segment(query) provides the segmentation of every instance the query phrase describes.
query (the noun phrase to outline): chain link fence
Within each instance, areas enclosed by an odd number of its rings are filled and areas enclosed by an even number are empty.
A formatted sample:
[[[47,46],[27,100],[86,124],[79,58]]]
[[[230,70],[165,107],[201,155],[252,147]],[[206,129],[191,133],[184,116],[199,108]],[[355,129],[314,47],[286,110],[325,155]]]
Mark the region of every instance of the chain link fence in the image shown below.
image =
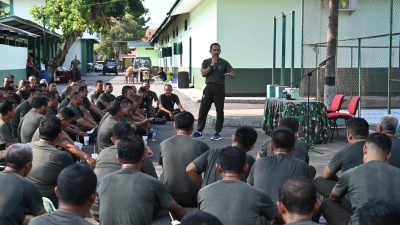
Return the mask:
[[[400,0],[393,0],[393,23],[390,22],[391,14],[391,0],[374,1],[370,0],[349,0],[349,9],[339,11],[339,33],[336,63],[336,73],[335,82],[337,93],[343,93],[346,97],[342,109],[346,109],[351,96],[359,95],[361,99],[359,115],[367,119],[370,124],[376,124],[383,114],[392,114],[400,119],[400,33]],[[328,0],[309,0],[304,2],[303,51],[303,60],[304,74],[317,67],[319,63],[326,58],[326,42],[328,18]],[[310,95],[318,100],[323,101],[324,81],[324,68],[314,72],[310,82],[311,88]],[[307,79],[302,81],[302,96],[307,97]],[[392,40],[391,60],[392,64],[390,71],[390,40]],[[392,35],[390,35],[390,27],[392,27]]]

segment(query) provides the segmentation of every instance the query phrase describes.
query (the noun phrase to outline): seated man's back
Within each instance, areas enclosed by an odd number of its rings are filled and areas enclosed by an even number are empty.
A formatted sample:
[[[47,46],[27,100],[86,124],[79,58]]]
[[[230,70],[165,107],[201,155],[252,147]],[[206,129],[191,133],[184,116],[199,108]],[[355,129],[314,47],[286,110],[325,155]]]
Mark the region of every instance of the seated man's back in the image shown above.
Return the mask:
[[[341,180],[347,184],[347,191],[349,191],[349,195],[350,201],[353,211],[352,221],[358,220],[358,209],[370,199],[378,199],[390,201],[397,200],[395,201],[400,201],[400,169],[384,162],[372,161],[360,166],[352,169],[342,175],[344,177],[340,179],[337,185],[334,189],[337,192],[344,192]]]
[[[6,167],[4,171],[0,172],[0,188],[2,195],[0,199],[0,224],[22,225],[26,214],[36,215],[43,214],[44,212],[41,193],[35,185],[30,181],[24,178],[29,171],[32,161],[32,150],[27,145],[19,144],[9,146],[6,159]]]
[[[97,180],[95,175],[90,167],[82,164],[74,164],[62,170],[57,179],[57,184],[55,191],[59,200],[59,206],[58,210],[52,212],[33,219],[30,224],[35,225],[45,225],[49,224],[56,225],[63,225],[67,224],[74,225],[90,225],[90,223],[84,219],[95,197]]]
[[[369,136],[364,147],[364,164],[346,171],[341,176],[338,182],[333,189],[330,195],[329,199],[325,199],[322,204],[322,212],[324,216],[329,224],[336,224],[340,218],[343,218],[341,222],[347,222],[351,214],[350,224],[359,225],[359,209],[370,200],[400,201],[400,169],[387,163],[390,156],[391,148],[391,143],[390,139],[387,135],[380,133],[374,133]],[[342,202],[345,200],[350,200],[351,210],[343,210],[342,204],[337,204],[339,201]]]
[[[57,199],[54,192],[54,188],[57,182],[57,177],[63,168],[64,168],[74,163],[70,154],[60,150],[55,147],[55,142],[59,140],[57,138],[61,130],[61,121],[55,116],[46,116],[41,122],[39,126],[39,133],[41,140],[39,141],[30,143],[29,145],[32,149],[33,155],[32,169],[29,174],[28,177],[39,189],[44,197],[50,198],[54,205],[57,205]]]
[[[118,154],[118,160],[122,165],[122,169],[106,176],[100,182],[97,191],[99,200],[100,224],[133,224],[150,225],[156,205],[163,209],[167,209],[175,216],[179,219],[185,214],[185,210],[180,205],[175,202],[162,183],[156,179],[143,173],[139,172],[144,160],[144,146],[143,142],[140,138],[134,137],[135,138],[121,140],[117,142]]]
[[[209,149],[208,145],[201,141],[191,138],[190,135],[193,129],[194,117],[190,112],[183,112],[176,115],[174,125],[177,135],[176,135],[161,142],[160,146],[161,148],[159,162],[162,165],[163,169],[160,179],[164,184],[175,200],[180,204],[186,207],[197,207],[197,193],[199,189],[190,179],[186,173],[186,167],[195,159]]]
[[[277,201],[278,199],[279,188],[283,185],[284,182],[290,178],[297,177],[306,177],[312,179],[312,175],[310,167],[304,162],[296,158],[282,154],[275,154],[275,155],[262,158],[256,161],[253,166],[251,170],[247,181],[251,185],[264,191],[271,197],[273,201]]]
[[[236,225],[255,225],[259,216],[264,216],[270,220],[275,218],[278,215],[276,206],[269,196],[262,191],[252,187],[240,180],[240,174],[244,172],[247,168],[245,157],[245,153],[241,150],[235,147],[230,147],[230,149],[226,148],[219,152],[217,168],[222,175],[222,180],[221,180],[202,188],[199,192],[198,197],[198,201],[200,210],[210,213],[217,217],[223,224]]]
[[[313,177],[310,167],[305,162],[291,156],[294,150],[294,145],[296,141],[295,135],[293,131],[287,128],[279,128],[274,131],[272,135],[272,143],[271,147],[275,155],[262,158],[256,161],[251,169],[250,173],[247,180],[249,184],[257,188],[266,192],[271,197],[274,202],[278,201],[279,189],[284,183],[284,182],[290,178],[299,177],[306,177],[312,179]]]

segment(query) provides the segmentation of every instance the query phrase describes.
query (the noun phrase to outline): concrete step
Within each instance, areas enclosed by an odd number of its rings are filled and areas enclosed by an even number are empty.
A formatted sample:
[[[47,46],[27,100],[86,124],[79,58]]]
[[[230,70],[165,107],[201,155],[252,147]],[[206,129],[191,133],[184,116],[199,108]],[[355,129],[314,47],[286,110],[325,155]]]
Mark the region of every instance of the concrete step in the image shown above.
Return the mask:
[[[225,109],[224,112],[224,127],[233,127],[248,126],[256,128],[260,128],[262,127],[263,117],[264,110],[262,109]],[[211,126],[215,126],[216,120],[216,114],[215,110],[210,110],[210,111],[207,117],[207,124]]]

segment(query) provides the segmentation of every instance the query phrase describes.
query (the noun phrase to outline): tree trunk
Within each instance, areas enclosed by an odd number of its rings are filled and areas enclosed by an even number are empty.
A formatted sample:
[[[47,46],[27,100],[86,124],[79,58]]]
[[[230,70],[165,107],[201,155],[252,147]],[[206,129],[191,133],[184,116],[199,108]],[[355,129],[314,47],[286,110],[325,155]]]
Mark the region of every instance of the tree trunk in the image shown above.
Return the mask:
[[[83,33],[82,31],[76,31],[65,37],[65,38],[57,51],[57,53],[55,57],[53,59],[51,65],[50,63],[51,69],[50,73],[54,82],[56,79],[56,71],[58,67],[63,65],[64,61],[69,49],[78,37],[81,37]]]
[[[332,60],[327,61],[325,71],[324,99],[324,102],[327,107],[330,106],[333,99],[336,93],[335,81],[336,69],[336,58],[337,48],[338,26],[339,0],[329,0],[329,18],[327,34],[327,41],[326,58],[332,57]]]

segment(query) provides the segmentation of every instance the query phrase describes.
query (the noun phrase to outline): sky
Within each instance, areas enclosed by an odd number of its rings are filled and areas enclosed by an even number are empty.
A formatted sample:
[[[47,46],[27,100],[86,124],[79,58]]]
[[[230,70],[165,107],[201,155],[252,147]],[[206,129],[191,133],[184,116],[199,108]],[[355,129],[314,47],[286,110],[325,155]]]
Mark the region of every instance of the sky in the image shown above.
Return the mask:
[[[143,4],[149,11],[146,16],[151,18],[150,20],[147,24],[151,27],[157,28],[159,27],[166,17],[167,12],[169,12],[169,11],[175,2],[177,0],[143,0]]]

